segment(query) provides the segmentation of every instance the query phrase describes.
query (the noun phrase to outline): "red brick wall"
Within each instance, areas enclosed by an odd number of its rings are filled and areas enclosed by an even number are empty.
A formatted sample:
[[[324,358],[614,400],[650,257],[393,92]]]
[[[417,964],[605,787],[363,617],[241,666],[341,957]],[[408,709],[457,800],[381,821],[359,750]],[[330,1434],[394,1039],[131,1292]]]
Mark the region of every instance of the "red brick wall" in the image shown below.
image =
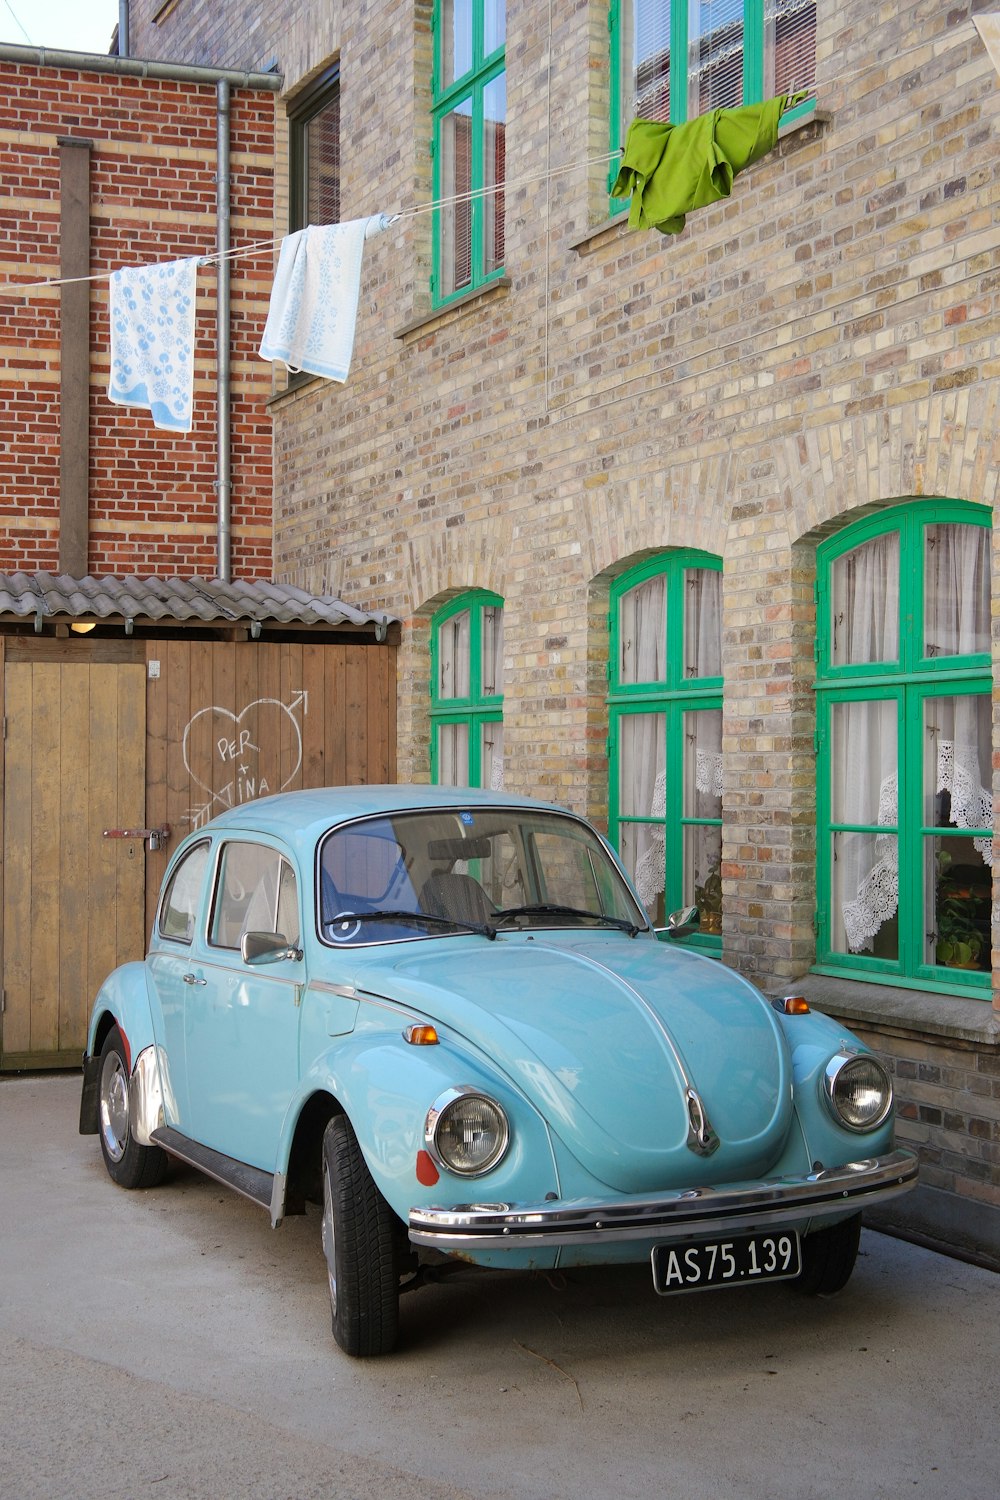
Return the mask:
[[[216,269],[208,265],[198,271],[194,421],[188,435],[158,430],[146,410],[113,405],[106,395],[109,363],[108,282],[101,276],[118,267],[214,253],[216,232],[216,86],[0,62],[0,127],[10,143],[3,145],[0,238],[2,244],[3,326],[0,344],[0,571],[57,570],[59,546],[59,291],[52,286],[16,294],[11,285],[59,277],[59,136],[91,140],[91,274],[90,311],[90,506],[89,573],[212,575],[216,570]],[[265,404],[271,392],[271,367],[257,357],[271,283],[274,253],[264,248],[257,257],[232,263],[232,576],[271,576],[271,423]],[[233,89],[231,99],[232,246],[273,239],[274,95],[265,90]]]

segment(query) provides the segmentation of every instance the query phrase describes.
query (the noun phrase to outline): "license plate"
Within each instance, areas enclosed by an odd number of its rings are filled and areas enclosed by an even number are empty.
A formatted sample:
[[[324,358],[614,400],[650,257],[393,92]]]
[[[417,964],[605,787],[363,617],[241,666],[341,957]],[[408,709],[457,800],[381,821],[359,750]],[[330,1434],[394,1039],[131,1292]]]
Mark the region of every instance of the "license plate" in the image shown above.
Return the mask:
[[[800,1238],[795,1231],[737,1236],[709,1241],[655,1246],[652,1251],[652,1266],[654,1289],[660,1296],[710,1287],[789,1279],[801,1274]]]

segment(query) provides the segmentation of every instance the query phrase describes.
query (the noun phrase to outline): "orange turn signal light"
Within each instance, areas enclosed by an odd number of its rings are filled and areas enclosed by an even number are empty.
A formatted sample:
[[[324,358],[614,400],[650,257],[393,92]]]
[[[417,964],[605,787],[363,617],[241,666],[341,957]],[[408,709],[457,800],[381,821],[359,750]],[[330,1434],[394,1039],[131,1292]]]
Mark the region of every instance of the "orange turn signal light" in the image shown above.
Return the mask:
[[[413,1024],[406,1027],[403,1032],[404,1040],[412,1045],[419,1046],[434,1045],[439,1043],[439,1037],[435,1027],[431,1024]]]
[[[801,1015],[810,1013],[809,1004],[803,996],[792,995],[783,997],[778,1003],[780,1009],[787,1015]]]

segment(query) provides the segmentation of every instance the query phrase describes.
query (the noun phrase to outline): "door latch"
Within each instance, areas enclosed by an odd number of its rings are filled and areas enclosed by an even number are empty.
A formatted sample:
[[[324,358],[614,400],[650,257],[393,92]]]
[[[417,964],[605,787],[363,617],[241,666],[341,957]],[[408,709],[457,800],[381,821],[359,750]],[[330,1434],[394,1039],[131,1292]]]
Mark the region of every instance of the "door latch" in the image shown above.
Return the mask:
[[[120,839],[132,841],[139,840],[148,841],[148,848],[150,852],[156,852],[164,847],[171,834],[171,826],[166,824],[159,828],[153,829],[105,829],[102,836],[107,839]]]

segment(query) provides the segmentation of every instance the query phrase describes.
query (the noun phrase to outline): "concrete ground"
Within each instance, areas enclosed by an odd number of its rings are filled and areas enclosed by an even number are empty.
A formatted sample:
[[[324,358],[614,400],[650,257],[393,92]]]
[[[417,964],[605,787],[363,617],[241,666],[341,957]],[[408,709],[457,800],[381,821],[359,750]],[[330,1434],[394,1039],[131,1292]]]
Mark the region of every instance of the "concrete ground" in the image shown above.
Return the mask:
[[[1000,1286],[996,1274],[866,1230],[856,1276],[839,1298],[811,1302],[780,1286],[657,1299],[644,1268],[553,1277],[470,1273],[404,1297],[402,1347],[387,1360],[351,1361],[333,1345],[316,1213],[271,1231],[265,1213],[185,1168],[152,1192],[126,1193],[107,1179],[96,1138],[77,1135],[79,1077],[0,1078],[0,1495],[5,1499],[213,1500],[217,1497],[461,1500],[646,1500],[814,1500],[848,1494],[862,1500],[987,1500],[997,1494]]]

